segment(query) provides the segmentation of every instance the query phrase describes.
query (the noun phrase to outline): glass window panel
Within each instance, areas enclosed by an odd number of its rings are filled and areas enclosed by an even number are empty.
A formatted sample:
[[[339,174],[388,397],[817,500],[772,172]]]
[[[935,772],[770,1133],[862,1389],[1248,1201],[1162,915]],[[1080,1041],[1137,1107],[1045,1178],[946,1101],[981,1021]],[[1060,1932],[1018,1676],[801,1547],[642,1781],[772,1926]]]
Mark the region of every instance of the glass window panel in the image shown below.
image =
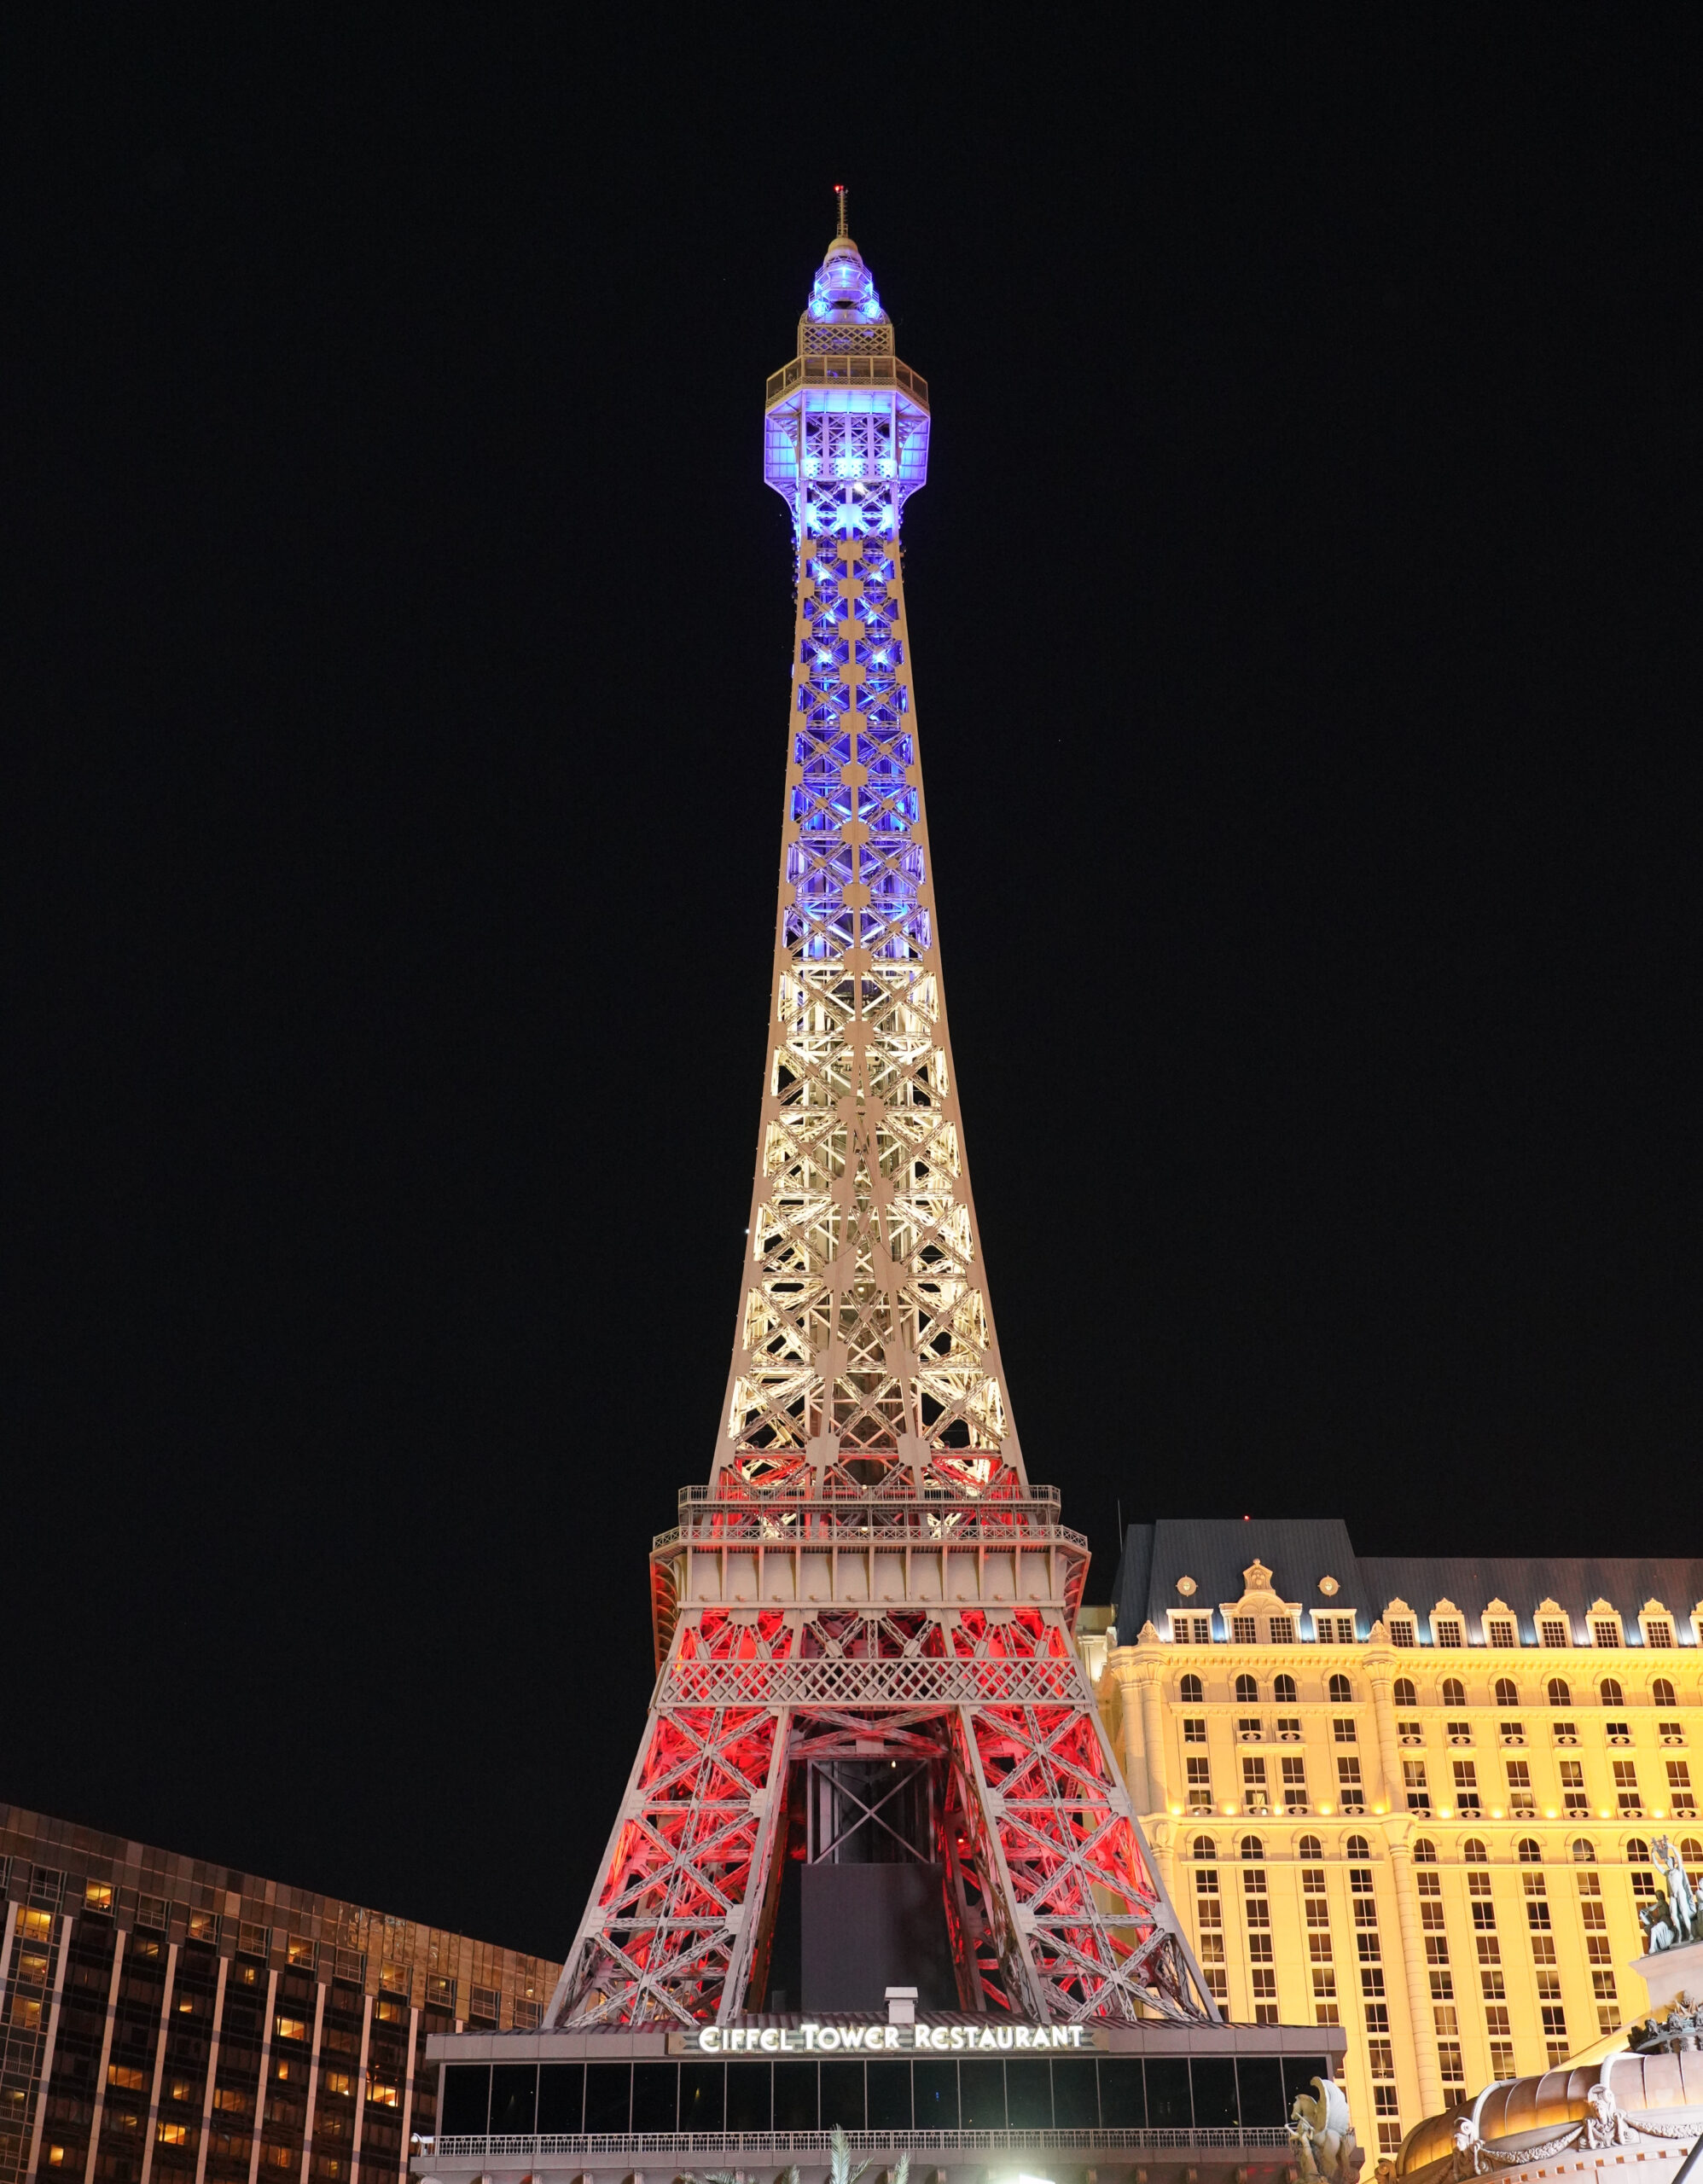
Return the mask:
[[[771,2129],[771,2069],[768,2062],[741,2062],[729,2065],[727,2091],[727,2129],[733,2132],[766,2132]]]
[[[864,2129],[863,2063],[860,2061],[823,2061],[820,2066],[820,2101],[822,2121],[820,2128],[828,2129],[837,2124],[847,2130]]]
[[[724,2063],[692,2061],[680,2065],[679,2109],[679,2129],[720,2133],[724,2127],[727,2065]]]
[[[1193,2123],[1188,2062],[1182,2059],[1149,2059],[1146,2061],[1145,2071],[1150,2123],[1154,2128],[1189,2128]]]
[[[773,2065],[774,2128],[778,2130],[813,2130],[820,2128],[818,2112],[817,2066],[814,2061],[779,2061]]]
[[[491,2131],[494,2134],[531,2134],[535,2127],[537,2079],[537,2065],[507,2065],[494,2067],[491,2076]]]
[[[1053,2123],[1049,2063],[1044,2059],[1008,2059],[1006,2068],[1008,2129],[1051,2129]]]
[[[912,2126],[911,2105],[911,2066],[909,2061],[871,2061],[866,2066],[867,2129],[909,2131]]]
[[[964,2059],[959,2066],[962,2129],[1006,2129],[1003,2065],[997,2059]]]
[[[1281,2061],[1276,2058],[1246,2058],[1236,2060],[1240,2100],[1240,2121],[1246,2125],[1266,2128],[1282,2128],[1287,2120]]]
[[[633,2129],[636,2131],[672,2131],[677,2128],[678,2065],[671,2063],[640,2062],[633,2065]]]
[[[957,2064],[953,2060],[917,2060],[913,2065],[913,2078],[915,2128],[927,2129],[956,2129],[959,2128]]]
[[[1136,2057],[1100,2058],[1098,2065],[1101,2124],[1107,2129],[1139,2129],[1146,2127],[1148,2120],[1142,2060]]]
[[[1287,2057],[1282,2059],[1287,2108],[1299,2094],[1313,2098],[1314,2091],[1311,2081],[1315,2077],[1328,2078],[1330,2074],[1328,2059],[1324,2056]]]
[[[1238,2120],[1235,2066],[1234,2058],[1196,2058],[1192,2059],[1190,2066],[1196,2127],[1234,2127]]]
[[[588,2133],[625,2134],[631,2129],[631,2064],[588,2064],[586,2072],[584,2128]]]
[[[543,2065],[539,2072],[538,2130],[542,2133],[579,2133],[583,2128],[584,2066],[578,2064]]]
[[[1092,2057],[1055,2057],[1052,2063],[1053,2092],[1055,2125],[1060,2128],[1096,2128],[1099,2123],[1096,2062]]]
[[[484,2135],[486,2130],[489,2108],[490,2065],[446,2065],[440,2128],[445,2135]]]

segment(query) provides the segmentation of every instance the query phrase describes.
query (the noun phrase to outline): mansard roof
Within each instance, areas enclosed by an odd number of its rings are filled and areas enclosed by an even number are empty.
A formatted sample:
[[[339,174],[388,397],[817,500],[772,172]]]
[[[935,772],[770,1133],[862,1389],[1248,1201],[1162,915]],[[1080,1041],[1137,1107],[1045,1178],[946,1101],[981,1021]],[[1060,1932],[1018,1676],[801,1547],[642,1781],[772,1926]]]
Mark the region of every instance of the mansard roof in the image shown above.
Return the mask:
[[[1482,1612],[1491,1601],[1505,1602],[1519,1623],[1521,1643],[1537,1642],[1534,1612],[1541,1602],[1552,1600],[1567,1614],[1575,1642],[1589,1643],[1588,1613],[1602,1600],[1619,1611],[1628,1644],[1641,1642],[1637,1616],[1648,1602],[1658,1600],[1674,1616],[1678,1642],[1692,1644],[1691,1612],[1703,1597],[1703,1557],[1358,1556],[1341,1519],[1169,1519],[1127,1526],[1113,1589],[1113,1619],[1121,1641],[1132,1643],[1148,1620],[1166,1635],[1171,1610],[1213,1611],[1243,1596],[1247,1571],[1256,1560],[1270,1567],[1274,1593],[1309,1610],[1353,1611],[1361,1640],[1391,1602],[1400,1598],[1415,1612],[1420,1643],[1430,1643],[1429,1616],[1435,1605],[1447,1600],[1464,1615],[1468,1643],[1483,1642]],[[1334,1593],[1321,1591],[1320,1580],[1335,1579]],[[1183,1578],[1193,1579],[1192,1593],[1177,1590]]]

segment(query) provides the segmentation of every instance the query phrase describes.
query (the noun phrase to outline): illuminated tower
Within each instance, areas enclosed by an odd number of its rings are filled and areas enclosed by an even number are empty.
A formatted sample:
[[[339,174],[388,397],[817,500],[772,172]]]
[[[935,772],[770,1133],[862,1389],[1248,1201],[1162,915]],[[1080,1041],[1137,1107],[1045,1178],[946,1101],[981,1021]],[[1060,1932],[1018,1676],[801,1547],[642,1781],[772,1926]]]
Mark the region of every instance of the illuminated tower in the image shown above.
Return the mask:
[[[900,566],[901,511],[927,475],[927,386],[895,356],[892,329],[845,220],[840,220],[799,323],[798,353],[767,385],[764,473],[793,514],[797,611],[769,1056],[732,1367],[708,1484],[681,1491],[678,1525],[654,1542],[651,1573],[659,1676],[645,1732],[602,1867],[549,2011],[555,2027],[728,2024],[753,2011],[881,2006],[885,1982],[918,1987],[928,2006],[1042,2023],[1218,2017],[1148,1856],[1070,1637],[1089,1562],[1084,1538],[1060,1524],[1057,1491],[1028,1482],[1006,1395],[971,1196],[942,986]]]

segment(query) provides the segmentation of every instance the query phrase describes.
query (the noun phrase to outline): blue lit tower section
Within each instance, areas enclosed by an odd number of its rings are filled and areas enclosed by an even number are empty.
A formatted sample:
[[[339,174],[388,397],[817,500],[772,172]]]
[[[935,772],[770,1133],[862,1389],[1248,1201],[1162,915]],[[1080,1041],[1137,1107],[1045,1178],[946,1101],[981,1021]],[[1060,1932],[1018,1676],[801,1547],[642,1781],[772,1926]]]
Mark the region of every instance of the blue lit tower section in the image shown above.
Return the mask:
[[[983,1280],[944,1015],[906,630],[898,535],[905,500],[926,481],[929,425],[927,383],[895,357],[892,328],[858,247],[846,231],[843,194],[840,223],[799,322],[798,356],[768,381],[764,474],[792,509],[798,557],[794,690],[776,955],[772,1051],[759,1139],[750,1251],[716,1478],[735,1472],[747,1490],[865,1490],[891,1472],[898,1490],[1014,1491],[1024,1478]]]

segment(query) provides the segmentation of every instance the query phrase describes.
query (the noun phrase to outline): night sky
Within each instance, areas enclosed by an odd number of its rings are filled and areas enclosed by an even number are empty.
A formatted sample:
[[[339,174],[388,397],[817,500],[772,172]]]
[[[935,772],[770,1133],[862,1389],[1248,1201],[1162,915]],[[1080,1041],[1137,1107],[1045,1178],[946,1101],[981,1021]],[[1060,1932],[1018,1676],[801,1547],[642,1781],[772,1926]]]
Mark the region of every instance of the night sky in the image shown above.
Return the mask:
[[[130,13],[9,63],[6,403],[8,959],[0,1798],[553,1955],[570,1939],[639,1734],[651,1676],[644,1556],[680,1485],[706,1476],[736,1306],[765,1031],[791,628],[788,518],[760,482],[760,406],[831,232],[834,183],[934,408],[933,478],[907,516],[908,592],[950,1007],[992,1299],[1029,1464],[1095,1541],[1090,1598],[1110,1591],[1116,1515],[1340,1513],[1363,1551],[1694,1551],[1702,1380],[1698,1153],[1699,188],[1694,15],[1675,9],[741,15],[420,9],[397,17]]]

